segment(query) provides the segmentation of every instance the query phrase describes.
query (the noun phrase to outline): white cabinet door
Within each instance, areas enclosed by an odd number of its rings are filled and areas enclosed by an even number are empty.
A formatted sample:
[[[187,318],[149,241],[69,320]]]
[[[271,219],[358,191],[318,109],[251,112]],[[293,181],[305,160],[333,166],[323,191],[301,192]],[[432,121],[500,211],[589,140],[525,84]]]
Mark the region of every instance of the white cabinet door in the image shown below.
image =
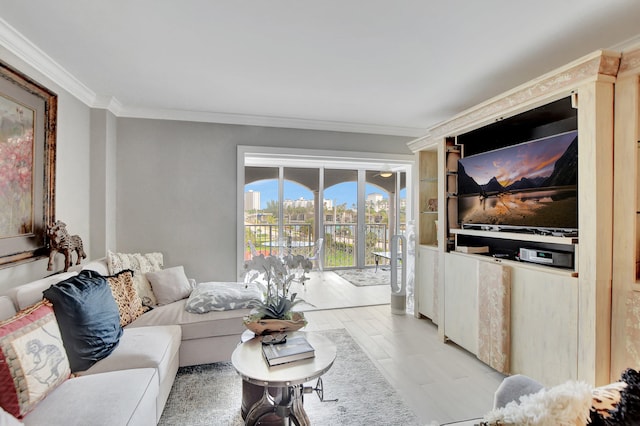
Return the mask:
[[[419,249],[418,282],[420,287],[418,291],[419,298],[418,301],[418,312],[431,320],[436,324],[438,323],[436,306],[438,302],[437,285],[439,264],[438,266],[438,251],[430,248],[420,247]]]
[[[478,261],[471,256],[454,253],[446,253],[444,263],[445,267],[444,276],[444,300],[445,306],[444,333],[447,338],[461,346],[473,354],[477,354],[478,340],[478,308],[477,304],[478,278]]]
[[[578,279],[570,276],[515,266],[512,270],[511,325],[511,374],[524,374],[534,378],[547,386],[559,384],[571,379],[577,380],[578,345]]]

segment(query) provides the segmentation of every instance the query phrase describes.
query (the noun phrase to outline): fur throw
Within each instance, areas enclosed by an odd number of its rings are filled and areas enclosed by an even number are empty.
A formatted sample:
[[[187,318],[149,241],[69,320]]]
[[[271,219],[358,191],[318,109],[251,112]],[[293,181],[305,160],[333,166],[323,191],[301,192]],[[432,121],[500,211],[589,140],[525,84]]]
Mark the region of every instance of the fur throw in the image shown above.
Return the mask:
[[[485,426],[510,425],[538,426],[557,425],[571,426],[578,425],[601,426],[640,426],[640,372],[632,369],[628,369],[623,372],[620,381],[593,389],[586,383],[570,381],[558,386],[520,397],[519,401],[512,401],[502,408],[493,410],[486,415],[480,425]]]
[[[589,419],[589,415],[592,402],[592,387],[584,382],[569,381],[549,389],[543,389],[536,393],[520,397],[519,401],[512,401],[504,407],[494,410],[485,415],[483,425],[512,425],[535,426],[565,426],[586,425]]]

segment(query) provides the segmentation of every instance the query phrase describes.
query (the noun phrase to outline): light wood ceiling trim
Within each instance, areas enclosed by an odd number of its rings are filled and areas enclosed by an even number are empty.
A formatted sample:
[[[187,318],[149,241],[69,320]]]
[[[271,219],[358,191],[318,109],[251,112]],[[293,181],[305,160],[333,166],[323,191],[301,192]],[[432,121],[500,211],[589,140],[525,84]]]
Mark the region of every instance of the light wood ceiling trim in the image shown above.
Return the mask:
[[[407,143],[409,147],[414,152],[445,137],[458,135],[482,126],[517,114],[524,111],[567,96],[575,89],[586,82],[603,80],[614,81],[620,65],[620,53],[600,50],[511,90],[465,111],[458,115],[429,129],[426,136]]]

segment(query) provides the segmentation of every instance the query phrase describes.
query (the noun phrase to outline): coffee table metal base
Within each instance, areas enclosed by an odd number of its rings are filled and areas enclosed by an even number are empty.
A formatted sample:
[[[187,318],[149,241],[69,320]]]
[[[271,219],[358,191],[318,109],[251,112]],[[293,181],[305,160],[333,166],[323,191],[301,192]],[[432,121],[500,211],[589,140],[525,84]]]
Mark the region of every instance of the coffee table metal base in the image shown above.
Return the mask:
[[[295,424],[299,426],[310,426],[310,421],[303,407],[303,395],[307,390],[310,392],[322,386],[304,388],[304,384],[319,378],[331,368],[336,357],[337,350],[335,344],[321,334],[296,331],[289,334],[291,337],[304,336],[315,350],[314,357],[271,367],[265,362],[262,351],[262,342],[260,336],[247,340],[237,346],[232,355],[232,363],[243,381],[242,413],[246,425],[264,424],[283,425]]]
[[[242,413],[246,426],[261,425],[289,425],[293,423],[299,426],[309,426],[311,423],[304,409],[303,402],[304,385],[298,385],[283,387],[271,387],[267,386],[261,387],[243,380],[243,390]],[[256,401],[251,406],[246,414],[244,408],[254,400],[256,390],[261,390],[262,396]]]

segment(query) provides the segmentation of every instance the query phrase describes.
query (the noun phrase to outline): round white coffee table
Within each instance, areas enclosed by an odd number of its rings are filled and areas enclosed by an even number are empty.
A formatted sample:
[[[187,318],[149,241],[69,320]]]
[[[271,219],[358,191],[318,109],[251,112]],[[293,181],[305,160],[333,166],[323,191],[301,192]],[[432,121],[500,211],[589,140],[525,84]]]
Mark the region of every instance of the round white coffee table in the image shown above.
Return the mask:
[[[243,416],[247,425],[254,425],[266,417],[276,415],[285,420],[290,419],[300,426],[311,425],[303,406],[303,384],[319,377],[330,369],[336,357],[336,345],[325,337],[313,332],[287,332],[288,338],[303,335],[315,350],[315,357],[270,367],[263,357],[261,337],[259,336],[239,344],[232,354],[232,364],[243,380]],[[256,387],[263,396],[256,398],[255,391]]]

